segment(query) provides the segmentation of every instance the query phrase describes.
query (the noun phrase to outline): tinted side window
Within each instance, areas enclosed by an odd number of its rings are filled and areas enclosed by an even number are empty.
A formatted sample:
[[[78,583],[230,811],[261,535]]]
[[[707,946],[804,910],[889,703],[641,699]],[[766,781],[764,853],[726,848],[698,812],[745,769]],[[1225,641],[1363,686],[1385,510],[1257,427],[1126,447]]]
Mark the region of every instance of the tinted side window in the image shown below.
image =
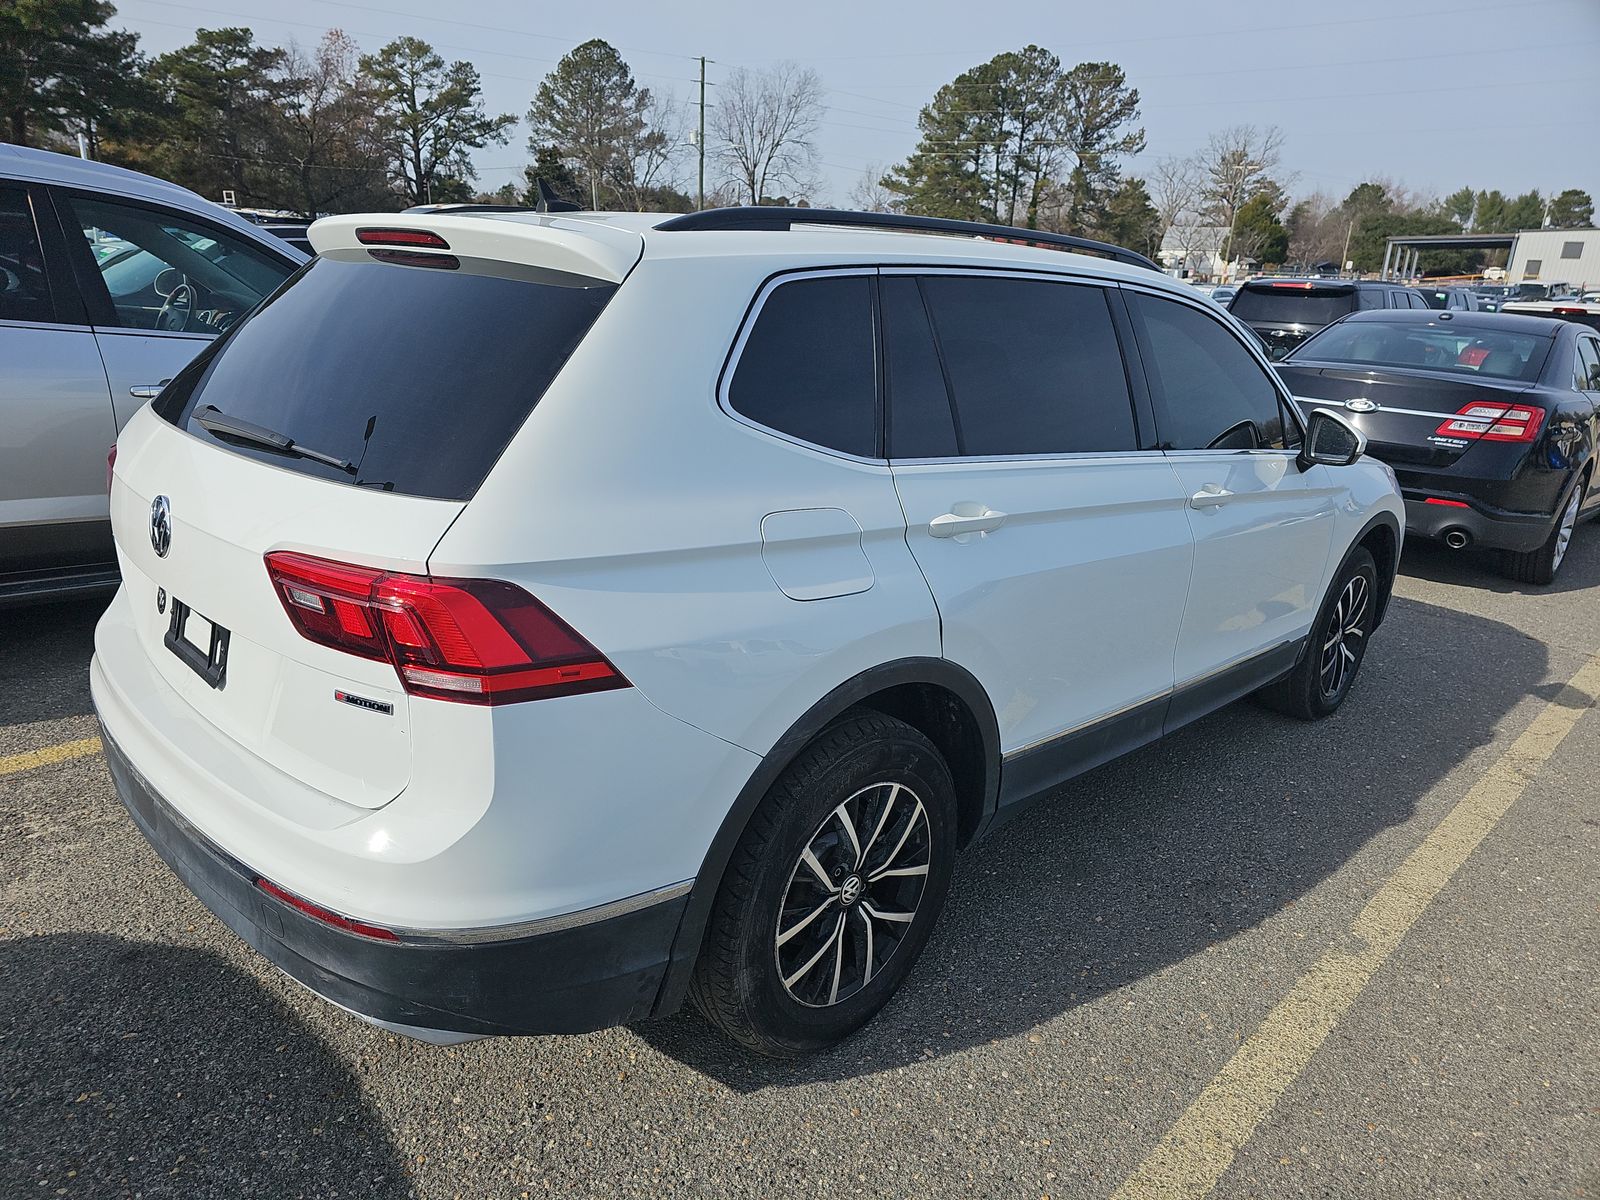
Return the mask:
[[[1359,306],[1360,310],[1382,309],[1386,306],[1387,292],[1382,289],[1358,289]]]
[[[891,458],[923,458],[950,457],[959,453],[954,419],[946,382],[917,280],[907,276],[887,276],[880,280],[886,383],[889,404],[888,425],[888,453]]]
[[[800,279],[778,285],[766,298],[744,344],[728,389],[731,408],[753,421],[807,442],[865,457],[876,456],[877,408],[871,278],[863,275]]]
[[[1283,448],[1284,424],[1276,389],[1264,370],[1222,322],[1189,306],[1145,294],[1129,292],[1129,300],[1141,332],[1146,373],[1157,405],[1157,418],[1163,449],[1231,449]]]
[[[54,322],[55,314],[45,270],[44,261],[27,194],[21,188],[0,188],[0,320]]]
[[[1138,448],[1125,368],[1106,296],[1100,288],[1042,281],[993,277],[927,276],[920,280],[954,401],[960,453],[971,456],[1114,452]]]

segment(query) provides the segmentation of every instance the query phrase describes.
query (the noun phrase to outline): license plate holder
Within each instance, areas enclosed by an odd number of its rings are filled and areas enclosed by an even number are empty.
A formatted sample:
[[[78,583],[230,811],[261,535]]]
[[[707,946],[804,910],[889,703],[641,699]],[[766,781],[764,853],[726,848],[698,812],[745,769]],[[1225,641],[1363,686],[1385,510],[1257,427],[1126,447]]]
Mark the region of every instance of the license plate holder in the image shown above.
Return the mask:
[[[215,690],[225,686],[230,631],[194,611],[174,596],[171,600],[169,625],[163,640],[167,648]]]

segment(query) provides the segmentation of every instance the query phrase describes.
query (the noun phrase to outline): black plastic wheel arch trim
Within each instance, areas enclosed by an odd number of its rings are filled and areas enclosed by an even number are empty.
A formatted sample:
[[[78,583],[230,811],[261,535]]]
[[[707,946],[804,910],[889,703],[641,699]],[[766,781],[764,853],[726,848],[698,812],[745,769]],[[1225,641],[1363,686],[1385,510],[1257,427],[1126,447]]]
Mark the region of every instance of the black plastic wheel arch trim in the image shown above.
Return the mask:
[[[667,1015],[682,1006],[726,867],[756,808],[789,764],[832,722],[857,705],[869,707],[871,697],[892,688],[916,683],[946,688],[965,704],[977,720],[984,754],[983,793],[978,828],[988,823],[998,804],[1001,756],[998,723],[986,691],[969,671],[943,658],[908,658],[871,668],[833,689],[801,717],[771,748],[742,788],[711,843],[689,895],[653,1015]]]

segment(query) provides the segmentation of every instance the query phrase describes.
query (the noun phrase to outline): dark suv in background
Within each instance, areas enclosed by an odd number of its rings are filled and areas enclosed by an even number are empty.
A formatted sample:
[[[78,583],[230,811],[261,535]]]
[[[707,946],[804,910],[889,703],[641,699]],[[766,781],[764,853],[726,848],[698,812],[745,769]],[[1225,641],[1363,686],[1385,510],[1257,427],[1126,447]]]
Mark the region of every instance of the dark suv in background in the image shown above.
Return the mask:
[[[1409,286],[1386,282],[1309,278],[1305,279],[1261,279],[1245,283],[1227,306],[1231,314],[1251,328],[1262,340],[1271,359],[1279,359],[1323,327],[1354,312],[1381,309],[1425,310],[1430,307],[1421,292]]]

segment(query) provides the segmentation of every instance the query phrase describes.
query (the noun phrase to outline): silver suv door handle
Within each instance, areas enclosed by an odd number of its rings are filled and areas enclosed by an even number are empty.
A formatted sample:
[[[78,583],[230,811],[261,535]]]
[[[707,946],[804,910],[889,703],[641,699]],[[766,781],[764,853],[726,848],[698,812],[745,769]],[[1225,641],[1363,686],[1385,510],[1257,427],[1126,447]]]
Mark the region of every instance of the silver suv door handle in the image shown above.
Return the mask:
[[[131,397],[144,400],[153,399],[158,396],[165,386],[171,382],[170,378],[161,381],[157,384],[151,385],[140,385],[130,386],[128,392]]]
[[[1200,491],[1192,495],[1189,500],[1190,506],[1197,509],[1220,506],[1235,494],[1217,484],[1209,483],[1204,485]]]
[[[930,536],[945,538],[967,534],[991,532],[1001,527],[1007,517],[1006,513],[986,508],[980,515],[965,516],[954,513],[946,513],[932,519],[929,524]]]

